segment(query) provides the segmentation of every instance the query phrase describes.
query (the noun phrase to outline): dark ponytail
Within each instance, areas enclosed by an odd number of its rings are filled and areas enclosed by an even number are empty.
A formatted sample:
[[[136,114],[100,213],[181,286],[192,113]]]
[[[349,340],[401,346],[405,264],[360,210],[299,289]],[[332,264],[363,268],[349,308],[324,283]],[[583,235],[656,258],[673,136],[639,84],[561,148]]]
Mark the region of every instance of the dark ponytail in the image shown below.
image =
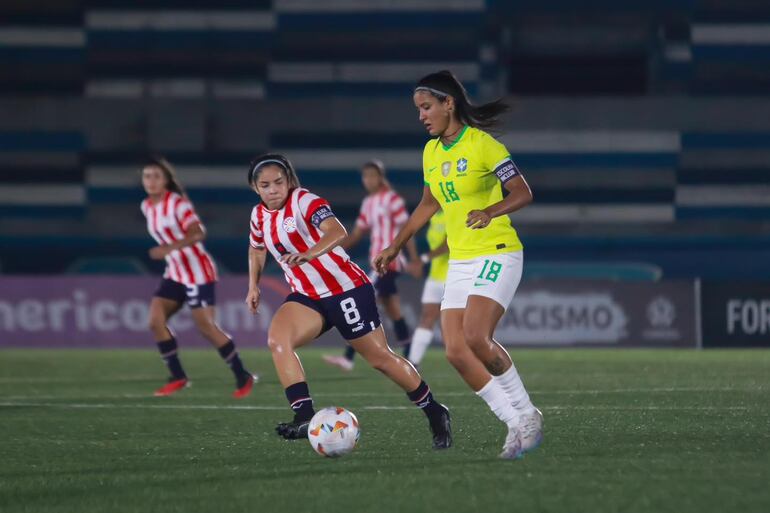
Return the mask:
[[[248,174],[248,180],[249,186],[255,186],[260,172],[263,167],[267,165],[276,165],[282,169],[289,185],[290,189],[292,189],[300,187],[300,182],[297,174],[292,164],[287,157],[281,154],[273,153],[267,153],[258,156],[250,163]]]
[[[187,199],[189,199],[178,177],[175,169],[167,159],[159,155],[154,155],[147,158],[142,168],[151,167],[156,167],[160,169],[166,179],[166,190],[179,194]]]
[[[470,100],[464,87],[451,71],[443,70],[425,76],[418,82],[415,91],[427,91],[442,102],[449,96],[454,97],[457,118],[461,122],[472,127],[488,130],[496,127],[500,124],[499,115],[510,110],[510,106],[500,99],[480,105],[474,105]]]

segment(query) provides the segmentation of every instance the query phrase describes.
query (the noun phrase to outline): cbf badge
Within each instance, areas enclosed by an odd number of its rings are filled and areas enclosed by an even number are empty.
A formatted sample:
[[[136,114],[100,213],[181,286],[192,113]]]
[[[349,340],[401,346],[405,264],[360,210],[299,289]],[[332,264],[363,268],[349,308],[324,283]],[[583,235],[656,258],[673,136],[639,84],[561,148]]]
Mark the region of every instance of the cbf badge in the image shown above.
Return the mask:
[[[443,176],[446,177],[450,174],[451,168],[452,163],[449,161],[447,161],[442,163],[441,171]]]
[[[463,158],[460,158],[457,162],[457,171],[458,173],[462,173],[466,172],[467,168],[467,159]]]

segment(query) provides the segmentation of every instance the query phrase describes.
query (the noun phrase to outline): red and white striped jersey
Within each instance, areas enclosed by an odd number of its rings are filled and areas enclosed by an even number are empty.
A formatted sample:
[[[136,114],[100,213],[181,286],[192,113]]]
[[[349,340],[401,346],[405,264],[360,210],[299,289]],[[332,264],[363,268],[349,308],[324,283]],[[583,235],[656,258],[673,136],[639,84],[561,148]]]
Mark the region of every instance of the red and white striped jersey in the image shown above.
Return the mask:
[[[384,189],[368,196],[362,202],[360,213],[356,222],[356,226],[370,231],[370,250],[369,255],[371,264],[377,255],[393,242],[399,231],[407,221],[409,217],[403,198],[391,189]],[[401,252],[398,257],[389,266],[389,270],[402,271],[406,263],[404,256]]]
[[[168,191],[161,201],[153,205],[149,197],[141,203],[141,209],[147,220],[147,227],[150,234],[160,245],[170,244],[183,239],[189,228],[194,222],[201,223],[189,201],[177,193]],[[200,285],[217,281],[216,267],[213,260],[204,248],[203,243],[199,242],[193,245],[177,250],[171,251],[165,258],[167,265],[163,277],[185,285]]]
[[[253,208],[251,216],[250,245],[256,249],[267,248],[282,268],[291,290],[315,299],[337,295],[369,282],[365,272],[352,262],[346,252],[339,246],[317,258],[297,266],[290,267],[279,260],[282,255],[304,253],[321,239],[322,235],[319,226],[323,220],[334,215],[327,201],[303,188],[296,188],[291,191],[284,206],[277,210],[269,210],[262,202]]]

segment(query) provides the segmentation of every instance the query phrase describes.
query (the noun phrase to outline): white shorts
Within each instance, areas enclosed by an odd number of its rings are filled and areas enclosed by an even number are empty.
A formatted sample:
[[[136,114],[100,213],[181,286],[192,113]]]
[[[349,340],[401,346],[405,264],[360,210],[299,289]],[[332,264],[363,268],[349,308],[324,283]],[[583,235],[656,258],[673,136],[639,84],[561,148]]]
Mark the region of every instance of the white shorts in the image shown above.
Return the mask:
[[[523,265],[523,251],[483,256],[468,260],[450,260],[448,272],[441,309],[466,308],[468,296],[475,295],[491,298],[505,309],[509,306],[521,280]]]
[[[440,304],[442,301],[445,283],[429,278],[427,278],[424,284],[421,301],[422,304]]]

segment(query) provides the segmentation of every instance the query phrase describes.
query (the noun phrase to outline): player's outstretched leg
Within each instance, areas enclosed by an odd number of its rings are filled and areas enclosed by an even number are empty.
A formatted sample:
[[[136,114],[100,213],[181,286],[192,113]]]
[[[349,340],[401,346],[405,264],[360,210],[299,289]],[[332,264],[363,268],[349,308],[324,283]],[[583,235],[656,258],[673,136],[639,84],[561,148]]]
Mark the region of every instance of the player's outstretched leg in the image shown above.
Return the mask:
[[[249,372],[244,366],[236,348],[234,341],[216,324],[214,306],[191,308],[192,316],[198,330],[211,344],[215,346],[220,356],[232,371],[235,379],[236,388],[232,395],[238,399],[246,397],[251,393],[253,386],[259,379],[258,374]]]
[[[371,366],[384,374],[397,384],[406,392],[409,399],[419,408],[423,411],[428,419],[433,439],[433,449],[445,449],[451,447],[452,443],[451,421],[448,408],[434,399],[431,390],[408,360],[396,354],[388,347],[382,326],[362,337],[348,342],[356,349]]]
[[[487,403],[490,409],[507,427],[507,434],[500,457],[506,459],[516,459],[522,455],[521,441],[519,433],[520,415],[511,403],[505,392],[483,364],[468,346],[463,335],[463,309],[446,309],[441,312],[442,331],[444,335],[447,358],[472,390]]]
[[[410,351],[407,358],[418,368],[433,338],[433,329],[440,316],[440,304],[436,303],[422,303],[420,321],[412,336],[410,347]]]
[[[490,298],[472,295],[468,298],[467,307],[464,312],[463,335],[468,345],[476,356],[484,365],[515,410],[517,418],[517,429],[521,444],[522,454],[535,449],[543,440],[543,417],[541,412],[533,405],[509,354],[493,337],[494,329],[505,310],[496,302]],[[466,322],[470,318],[474,322]]]
[[[279,423],[276,428],[278,435],[286,439],[307,438],[308,424],[315,413],[312,399],[302,366],[295,349],[315,339],[323,330],[324,321],[320,314],[309,307],[294,301],[287,301],[278,310],[274,316],[268,332],[268,344],[280,382],[284,386],[286,397],[294,414],[293,419],[289,422]]]
[[[171,395],[190,385],[189,381],[179,358],[177,341],[167,325],[168,320],[181,308],[182,303],[159,297],[154,297],[150,303],[149,322],[149,327],[156,341],[157,346],[163,360],[169,372],[170,376],[165,384],[154,392],[155,397],[162,397]]]

